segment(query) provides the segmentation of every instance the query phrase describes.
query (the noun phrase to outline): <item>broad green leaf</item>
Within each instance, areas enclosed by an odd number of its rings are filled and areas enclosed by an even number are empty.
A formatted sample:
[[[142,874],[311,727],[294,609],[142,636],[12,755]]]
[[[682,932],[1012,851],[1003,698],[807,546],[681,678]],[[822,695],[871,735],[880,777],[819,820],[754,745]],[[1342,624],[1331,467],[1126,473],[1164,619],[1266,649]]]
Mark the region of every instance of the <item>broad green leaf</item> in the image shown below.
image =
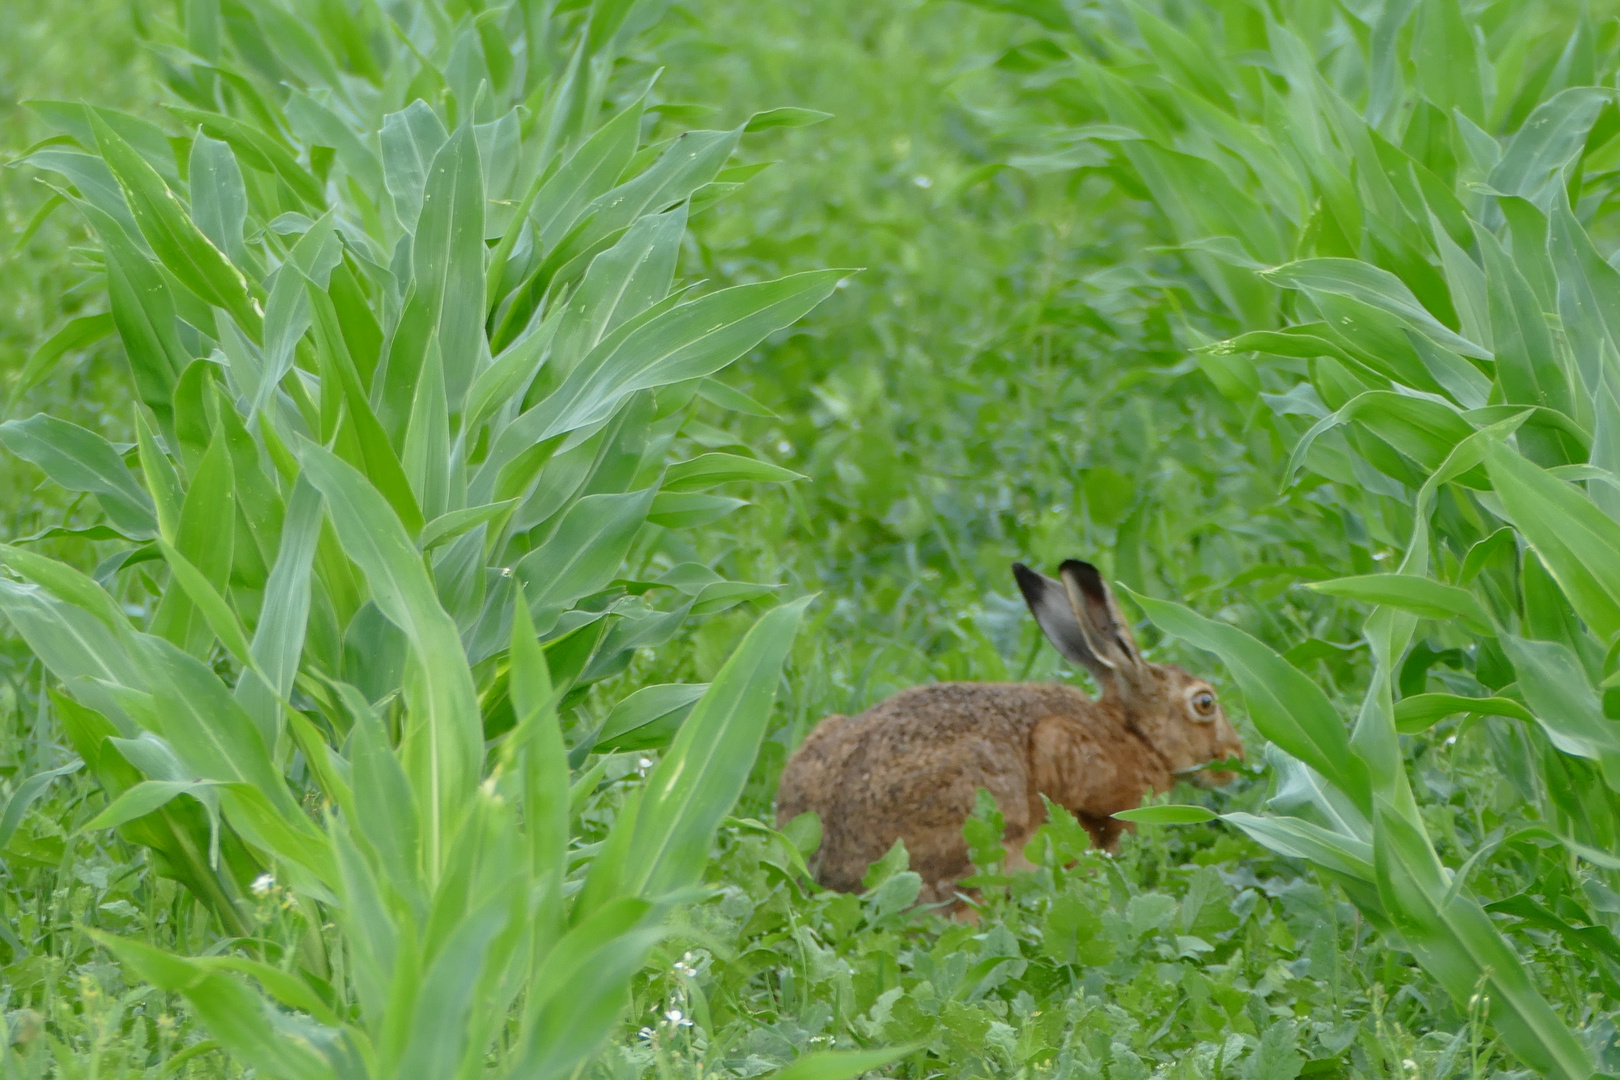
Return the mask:
[[[420,904],[426,899],[424,868],[421,864],[421,824],[413,801],[410,783],[375,712],[358,692],[344,684],[338,688],[354,721],[351,736],[350,762],[356,831],[372,846],[384,875],[402,895]]]
[[[1444,347],[1462,355],[1489,359],[1490,354],[1481,346],[1462,337],[1445,326],[1423,307],[1406,284],[1390,272],[1357,260],[1334,258],[1318,258],[1293,262],[1262,273],[1263,277],[1277,284],[1302,290],[1308,293],[1343,295],[1370,305],[1397,317]]]
[[[288,699],[300,664],[311,605],[311,573],[322,520],[320,495],[305,477],[300,477],[294,484],[281,531],[279,551],[264,590],[265,601],[253,633],[250,654],[271,684],[264,686],[244,675],[237,685],[236,697],[263,731],[275,733],[267,741],[274,746],[281,729],[282,712],[277,699]]]
[[[1467,590],[1414,575],[1397,573],[1366,575],[1306,583],[1304,588],[1365,603],[1386,605],[1412,612],[1424,618],[1440,620],[1459,616],[1483,632],[1488,630],[1492,621],[1473,594]]]
[[[160,176],[94,111],[91,120],[98,148],[119,183],[140,231],[159,259],[181,283],[205,302],[226,309],[249,336],[258,339],[262,318],[250,294],[245,278],[196,226]]]
[[[1359,424],[1426,470],[1432,470],[1448,457],[1454,448],[1475,431],[1466,419],[1449,406],[1436,401],[1385,390],[1370,390],[1358,394],[1333,413],[1316,422],[1298,441],[1291,452],[1285,475],[1291,479],[1303,465],[1309,452],[1319,438],[1333,428],[1352,422]],[[1368,462],[1401,480],[1404,469],[1398,457],[1392,463],[1384,461]],[[1478,472],[1467,477],[1472,486],[1484,487],[1485,477]]]
[[[1510,699],[1498,697],[1473,698],[1443,693],[1423,693],[1401,699],[1394,706],[1397,727],[1402,733],[1417,734],[1427,730],[1440,720],[1448,716],[1457,714],[1505,716],[1531,723],[1535,723],[1535,716],[1521,704]]]
[[[350,464],[364,469],[367,479],[381,492],[400,521],[412,535],[419,532],[423,523],[421,511],[404,470],[386,432],[376,416],[347,346],[336,308],[330,295],[310,285],[310,300],[317,351],[322,363],[322,382],[330,387],[334,406],[338,400],[336,388],[341,388],[342,402],[347,411],[346,423],[352,426],[357,452]]]
[[[670,465],[666,470],[661,488],[663,492],[694,491],[722,483],[736,481],[769,482],[786,482],[806,479],[803,475],[777,465],[755,459],[727,453],[709,453],[690,460]]]
[[[0,577],[0,607],[29,649],[57,679],[70,686],[75,694],[115,722],[120,732],[131,737],[137,732],[137,721],[125,711],[113,688],[145,685],[146,671],[130,654],[131,631],[123,636],[86,609],[52,595],[38,584],[16,582]],[[8,552],[6,563],[15,566],[15,561]]]
[[[318,212],[324,208],[324,192],[318,180],[299,164],[295,157],[282,142],[253,124],[214,112],[169,105],[169,111],[190,126],[199,127],[210,136],[227,142],[243,163],[256,170],[273,174],[285,183],[288,190],[293,196]]]
[[[116,180],[101,158],[89,153],[82,153],[61,148],[47,147],[30,153],[25,159],[28,164],[58,174],[67,180],[78,193],[79,199],[64,191],[62,195],[93,219],[102,219],[126,237],[131,245],[140,250],[140,233]]]
[[[237,503],[231,459],[223,434],[216,433],[196,470],[182,507],[174,548],[197,569],[215,592],[224,593],[232,567]],[[167,589],[152,620],[152,631],[194,655],[202,655],[212,637],[201,613],[183,589]]]
[[[433,160],[450,136],[437,116],[426,102],[415,99],[403,110],[384,117],[380,134],[382,172],[387,188],[393,198],[400,223],[408,232],[415,233],[426,186]]]
[[[341,255],[342,250],[331,215],[326,215],[312,225],[294,244],[287,261],[275,273],[265,308],[263,365],[259,383],[252,394],[250,412],[265,412],[272,397],[292,368],[296,348],[311,324],[310,301],[305,287],[323,288]]]
[[[122,793],[97,815],[80,828],[85,831],[113,828],[152,812],[180,795],[190,795],[202,799],[206,792],[217,813],[216,781],[145,780]]]
[[[689,492],[661,492],[655,498],[648,511],[647,520],[654,524],[674,529],[693,528],[713,523],[748,504],[746,500],[731,497]]]
[[[58,778],[78,771],[85,763],[81,760],[51,769],[38,772],[17,783],[0,816],[0,851],[5,849],[30,806],[47,792],[52,782]]]
[[[550,612],[537,626],[543,631],[549,631],[561,609],[572,601],[606,587],[615,577],[653,501],[654,488],[638,492],[590,495],[579,500],[565,513],[548,540],[529,553],[513,568],[514,577],[524,585],[533,613]]]
[[[483,182],[477,150],[470,127],[464,126],[449,138],[430,163],[412,248],[412,278],[417,301],[428,308],[443,367],[444,385],[451,411],[459,412],[469,386],[480,370],[484,360],[484,211]],[[384,392],[385,403],[396,373],[391,367]]]
[[[669,742],[694,705],[708,689],[708,684],[662,684],[642,688],[627,696],[614,707],[595,738],[595,751],[599,753],[662,747]]]
[[[206,576],[169,543],[160,537],[157,541],[175,581],[197,609],[213,634],[239,664],[249,665],[253,663],[248,638],[236,615]],[[264,732],[267,744],[273,743],[273,732]]]
[[[21,397],[48,378],[61,358],[68,353],[89,347],[109,336],[115,329],[114,317],[109,313],[82,316],[71,320],[31,354],[22,369],[16,376],[7,399],[6,408],[9,412]]]
[[[745,131],[752,133],[771,129],[801,127],[817,124],[832,118],[832,114],[813,109],[787,106],[758,112],[752,115],[745,125]]]
[[[521,753],[525,815],[528,834],[530,870],[538,894],[534,924],[534,957],[542,960],[563,932],[565,920],[564,880],[566,875],[571,809],[568,756],[555,706],[554,690],[546,657],[537,640],[521,588],[515,594],[509,661],[509,686],[516,722],[507,753]]]
[[[1464,1006],[1483,981],[1500,1008],[1492,1011],[1493,1022],[1512,1051],[1543,1075],[1572,1079],[1590,1075],[1591,1063],[1582,1045],[1534,987],[1521,962],[1479,905],[1466,897],[1447,890],[1444,872],[1425,836],[1401,816],[1382,804],[1376,812],[1374,850],[1379,896],[1390,919],[1427,972],[1445,987],[1457,1005]]]
[[[1412,6],[1418,6],[1419,12],[1411,39],[1412,72],[1425,97],[1445,112],[1455,109],[1477,122],[1484,122],[1484,88],[1482,84],[1479,53],[1470,23],[1459,0],[1429,0],[1419,5],[1408,5],[1399,10],[1410,11]]]
[[[730,386],[714,378],[705,378],[699,382],[697,392],[700,397],[726,410],[769,419],[780,419],[779,415],[753,398]]]
[[[522,1037],[508,1067],[508,1075],[539,1080],[557,1080],[568,1075],[597,1048],[623,1010],[631,978],[641,969],[648,951],[665,933],[652,925],[653,908],[644,901],[623,896],[601,908],[568,931],[551,952],[543,975],[531,988]]]
[[[481,525],[497,520],[514,508],[518,500],[511,499],[500,502],[490,503],[442,514],[426,524],[421,532],[420,547],[425,552],[450,541]]]
[[[753,626],[715,678],[649,779],[638,813],[624,889],[626,895],[660,896],[698,882],[716,829],[740,795],[767,726],[782,665],[810,596],[774,608]]]
[[[402,447],[401,464],[424,518],[436,518],[453,509],[460,493],[453,488],[452,472],[459,463],[458,456],[452,453],[444,373],[438,348],[432,348],[428,353],[418,380]]]
[[[91,930],[96,939],[145,981],[163,990],[182,994],[211,1033],[237,1057],[269,1076],[294,1076],[311,1080],[337,1079],[336,1062],[321,1053],[309,1037],[288,1038],[286,1019],[238,978],[209,969],[197,961],[167,953],[151,945]],[[335,1039],[321,1040],[332,1052],[339,1049]]]
[[[428,1078],[454,1075],[466,1051],[466,1043],[475,1030],[470,1023],[472,1010],[481,1004],[475,991],[485,968],[494,966],[487,952],[510,912],[511,899],[498,895],[484,898],[478,907],[462,917],[423,975],[419,991],[415,996],[398,1075]],[[482,1058],[482,1046],[475,1048],[478,1058]]]
[[[1539,555],[1578,615],[1606,642],[1620,632],[1620,524],[1607,516],[1574,486],[1553,477],[1500,442],[1485,451],[1485,463],[1493,486],[1511,521]]]
[[[636,221],[614,245],[593,258],[563,313],[547,363],[559,378],[568,374],[609,332],[669,297],[677,257],[687,224],[687,208],[684,204],[664,213],[648,214]]]
[[[80,103],[45,100],[32,100],[25,103],[27,108],[52,127],[70,136],[85,148],[95,147],[94,119],[98,119],[110,126],[154,169],[169,183],[178,185],[180,177],[174,148],[166,132],[152,121],[125,112],[103,108],[95,108]]]
[[[1241,812],[1222,814],[1222,820],[1237,827],[1268,848],[1286,856],[1298,858],[1356,881],[1373,882],[1373,844],[1326,829],[1311,822],[1289,816],[1259,816]]]
[[[1218,819],[1219,815],[1203,807],[1192,805],[1161,805],[1143,807],[1119,812],[1112,815],[1115,819],[1140,824],[1163,825],[1196,824]]]
[[[1499,192],[1535,200],[1561,171],[1583,148],[1588,132],[1602,107],[1613,99],[1613,91],[1598,87],[1573,87],[1562,91],[1537,106],[1508,144],[1499,163],[1490,175],[1490,185]]]
[[[1319,773],[1272,743],[1264,749],[1264,758],[1276,776],[1274,793],[1266,803],[1266,808],[1291,816],[1304,818],[1337,834],[1367,841],[1371,840],[1371,825],[1365,814],[1355,806],[1343,792],[1333,786]]]
[[[1610,788],[1620,792],[1620,729],[1604,715],[1601,701],[1574,652],[1562,642],[1534,641],[1506,634],[1500,640],[1518,676],[1520,686],[1534,716],[1554,746],[1563,752],[1597,761]]]
[[[274,812],[299,831],[314,832],[314,827],[296,804],[279,769],[271,762],[270,751],[252,720],[234,701],[229,691],[208,666],[160,638],[144,637],[142,659],[151,677],[148,683],[154,704],[154,716],[161,734],[194,776],[215,781],[241,783],[263,794]]]
[[[852,1080],[874,1070],[878,1070],[922,1048],[913,1044],[876,1049],[848,1051],[819,1051],[805,1054],[772,1076],[771,1080]]]
[[[1601,394],[1606,359],[1620,354],[1620,274],[1603,259],[1565,201],[1560,201],[1550,218],[1549,251],[1557,276],[1559,312],[1570,339],[1585,388]],[[1614,367],[1611,359],[1606,367]]]
[[[533,201],[532,218],[538,239],[546,250],[554,248],[573,227],[585,206],[612,187],[629,163],[635,151],[643,110],[643,100],[637,100],[599,128],[539,189]]]
[[[116,527],[130,535],[143,538],[152,536],[156,530],[152,501],[109,442],[97,433],[41,412],[25,420],[0,423],[0,445],[41,468],[54,481],[71,491],[94,493]]]
[[[285,106],[288,122],[294,133],[310,145],[329,146],[335,150],[339,162],[373,200],[379,198],[384,185],[382,165],[378,156],[336,113],[307,94],[293,88],[288,95]]]
[[[191,198],[190,213],[199,230],[242,271],[257,276],[260,272],[258,261],[248,250],[244,241],[244,230],[248,209],[246,188],[240,169],[228,144],[201,134],[193,140],[188,174]]]
[[[1569,414],[1571,386],[1540,305],[1524,275],[1520,272],[1494,235],[1485,230],[1476,228],[1486,271],[1490,317],[1495,348],[1497,379],[1507,403],[1545,406]]]
[[[173,543],[178,534],[184,496],[178,474],[168,456],[159,445],[146,419],[145,410],[137,406],[134,417],[141,470],[154,502],[159,535]]]
[[[413,659],[404,690],[408,714],[400,750],[426,830],[428,880],[435,880],[445,857],[444,845],[451,822],[457,820],[480,771],[483,754],[483,732],[472,681],[456,625],[442,607],[418,552],[385,499],[355,470],[321,447],[301,440],[298,453],[310,481],[324,496],[328,517],[346,554],[362,569],[378,609],[410,639]]]
[[[844,271],[816,271],[761,284],[735,286],[676,307],[623,334],[610,334],[583,360],[552,395],[511,424],[499,437],[483,469],[488,473],[516,457],[520,451],[545,439],[607,419],[629,393],[708,375],[737,359],[774,331],[792,324],[830,295]]]
[[[526,333],[511,344],[477,377],[469,391],[462,423],[462,431],[475,435],[481,426],[503,406],[523,391],[532,382],[561,323],[561,316],[568,309],[560,308],[545,319],[541,325]]]
[[[60,562],[11,545],[0,545],[0,560],[17,574],[94,619],[120,640],[127,642],[133,639],[134,630],[120,605],[93,579]]]

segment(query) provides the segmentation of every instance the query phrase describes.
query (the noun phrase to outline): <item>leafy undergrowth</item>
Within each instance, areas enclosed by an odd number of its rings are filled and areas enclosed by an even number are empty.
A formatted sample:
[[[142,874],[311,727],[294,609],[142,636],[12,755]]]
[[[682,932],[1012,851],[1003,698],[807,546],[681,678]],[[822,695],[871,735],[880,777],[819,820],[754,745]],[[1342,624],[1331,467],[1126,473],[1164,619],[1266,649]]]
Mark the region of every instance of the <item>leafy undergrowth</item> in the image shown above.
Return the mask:
[[[785,754],[822,715],[855,712],[906,686],[932,679],[1075,678],[1040,641],[1013,589],[1007,563],[1087,556],[1143,594],[1181,600],[1251,631],[1311,672],[1348,715],[1369,667],[1350,615],[1293,581],[1369,571],[1399,546],[1388,529],[1356,530],[1308,486],[1277,493],[1287,447],[1250,412],[1226,399],[1179,343],[1164,286],[1178,272],[1139,197],[1021,149],[1017,113],[998,106],[991,64],[1034,34],[1021,20],[951,4],[689,2],[674,6],[635,59],[668,66],[659,86],[661,137],[697,123],[720,128],[773,105],[822,108],[826,124],[764,135],[749,154],[779,163],[695,218],[682,274],[732,285],[825,265],[867,267],[821,309],[727,376],[774,414],[695,425],[710,450],[749,445],[808,477],[705,529],[686,554],[726,578],[821,592],[784,677],[774,731],[707,873],[712,895],[688,908],[638,980],[621,1031],[582,1075],[612,1077],[763,1076],[810,1049],[909,1045],[895,1076],[1376,1077],[1512,1075],[1516,1067],[1490,1035],[1486,998],[1463,1007],[1362,920],[1336,887],[1221,825],[1142,829],[1113,856],[1083,850],[1076,831],[1052,826],[1041,869],[999,879],[993,819],[975,823],[987,878],[975,923],[909,909],[918,884],[899,854],[874,868],[863,896],[816,891],[797,870],[815,849],[811,830],[772,831],[771,797]],[[5,1012],[4,1076],[240,1076],[179,997],[138,983],[85,932],[95,928],[196,956],[232,946],[192,898],[111,833],[81,830],[107,803],[91,781],[69,772],[0,834],[0,1010]],[[1495,766],[1500,729],[1480,724],[1406,739],[1411,773],[1448,866],[1509,818],[1520,797]],[[53,216],[6,272],[8,369],[64,317],[91,268],[69,250],[85,239]],[[594,690],[564,725],[571,737],[593,730],[611,704],[637,685],[711,679],[754,613],[742,608],[713,618]],[[38,667],[8,638],[7,684],[0,688],[0,772],[9,783],[74,761],[47,722]],[[1615,1035],[1604,998],[1557,929],[1529,928],[1515,938],[1547,997],[1566,1004],[1599,1055]],[[107,353],[88,352],[35,392],[36,408],[61,409],[116,441],[129,439]],[[658,755],[603,758],[600,787],[574,808],[582,853],[602,837]],[[260,882],[249,928],[275,955],[292,956],[308,927],[277,881]],[[65,520],[31,473],[6,472],[7,538]],[[1268,793],[1258,734],[1241,722],[1255,768],[1230,791],[1171,795],[1226,811],[1257,808]],[[104,95],[50,52],[26,89],[51,96]],[[1211,659],[1144,630],[1154,654],[1216,675]],[[20,229],[42,202],[7,179],[7,220]],[[38,6],[26,18],[45,37],[67,15]],[[33,136],[17,118],[5,136],[14,152]],[[1559,881],[1551,856],[1534,881]]]
[[[1128,840],[1117,857],[1087,852],[1066,867],[1065,837],[1054,838],[1051,863],[984,890],[976,923],[905,911],[919,885],[901,857],[873,866],[864,895],[804,892],[793,879],[787,841],[739,829],[719,862],[718,897],[691,910],[689,930],[665,951],[666,970],[648,980],[636,996],[637,1037],[609,1054],[601,1075],[757,1075],[796,1049],[888,1042],[917,1047],[904,1067],[908,1076],[1231,1076],[1267,1080],[1305,1075],[1476,1075],[1490,1055],[1478,1019],[1430,1008],[1445,999],[1421,974],[1366,944],[1367,930],[1348,903],[1245,841],[1216,836]]]

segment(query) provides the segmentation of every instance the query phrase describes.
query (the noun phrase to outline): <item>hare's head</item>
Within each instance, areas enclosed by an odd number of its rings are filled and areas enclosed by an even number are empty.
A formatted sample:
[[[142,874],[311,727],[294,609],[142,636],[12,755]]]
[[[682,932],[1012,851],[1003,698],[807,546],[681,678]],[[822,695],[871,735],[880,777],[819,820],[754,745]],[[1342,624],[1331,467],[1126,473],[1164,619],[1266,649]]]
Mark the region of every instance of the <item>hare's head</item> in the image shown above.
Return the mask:
[[[1065,657],[1090,669],[1102,689],[1104,701],[1117,705],[1127,724],[1156,750],[1171,770],[1207,787],[1228,782],[1232,774],[1200,770],[1209,762],[1244,756],[1241,740],[1229,722],[1210,683],[1173,664],[1156,664],[1144,660],[1107,584],[1093,565],[1079,560],[1067,560],[1060,568],[1060,580],[1051,579],[1017,563],[1012,567],[1023,595],[1047,638]]]

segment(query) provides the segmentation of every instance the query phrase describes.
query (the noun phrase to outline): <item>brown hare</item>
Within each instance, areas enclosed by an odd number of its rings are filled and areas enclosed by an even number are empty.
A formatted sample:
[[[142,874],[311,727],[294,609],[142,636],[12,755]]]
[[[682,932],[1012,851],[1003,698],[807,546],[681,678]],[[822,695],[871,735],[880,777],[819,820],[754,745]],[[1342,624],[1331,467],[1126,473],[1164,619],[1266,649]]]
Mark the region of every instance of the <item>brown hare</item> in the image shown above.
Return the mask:
[[[1113,847],[1123,826],[1109,815],[1139,805],[1145,792],[1167,792],[1181,773],[1207,783],[1224,783],[1230,777],[1197,770],[1199,766],[1244,752],[1209,683],[1176,666],[1144,661],[1105,581],[1090,563],[1069,559],[1056,581],[1014,563],[1014,575],[1044,634],[1065,657],[1090,669],[1103,691],[1098,700],[1069,685],[1033,683],[946,683],[909,688],[854,717],[830,715],[815,728],[786,764],[777,799],[777,821],[784,824],[805,811],[817,811],[824,828],[816,875],[824,886],[843,891],[858,890],[867,867],[902,837],[923,883],[922,902],[949,900],[957,880],[973,872],[961,829],[982,786],[993,795],[1006,822],[1006,845],[1016,859],[1030,833],[1046,819],[1041,794],[1075,814],[1100,846]]]

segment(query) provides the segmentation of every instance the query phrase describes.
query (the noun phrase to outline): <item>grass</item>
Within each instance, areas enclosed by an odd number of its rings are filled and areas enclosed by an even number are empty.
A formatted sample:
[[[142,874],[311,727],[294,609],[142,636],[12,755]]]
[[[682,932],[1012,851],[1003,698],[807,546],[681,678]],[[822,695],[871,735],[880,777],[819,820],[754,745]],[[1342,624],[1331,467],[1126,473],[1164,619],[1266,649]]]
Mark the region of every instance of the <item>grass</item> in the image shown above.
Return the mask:
[[[779,162],[697,216],[681,255],[681,278],[729,286],[827,266],[865,267],[820,308],[746,358],[725,377],[775,415],[750,417],[702,405],[687,435],[700,447],[747,447],[809,479],[745,491],[755,505],[664,545],[646,564],[656,571],[696,559],[726,578],[820,594],[791,652],[768,739],[705,873],[713,894],[682,909],[635,979],[624,1019],[585,1076],[761,1076],[812,1049],[910,1045],[894,1076],[1494,1076],[1523,1068],[1496,1036],[1489,993],[1457,995],[1373,926],[1335,878],[1224,827],[1144,828],[1114,858],[1082,853],[988,891],[977,927],[908,914],[905,867],[877,868],[863,897],[810,892],[793,873],[794,842],[761,828],[785,754],[821,715],[853,712],[926,679],[1077,678],[1040,642],[1011,585],[1008,563],[1088,556],[1141,595],[1182,602],[1245,630],[1311,674],[1343,716],[1354,716],[1374,668],[1353,607],[1293,583],[1369,572],[1402,556],[1410,523],[1342,512],[1320,478],[1278,493],[1296,428],[1189,346],[1243,329],[1173,246],[1183,241],[1128,176],[1065,167],[1064,112],[1041,85],[1046,31],[1017,16],[957,4],[753,3],[698,0],[676,5],[633,48],[637,69],[661,67],[659,137],[693,126],[727,128],[759,109],[790,104],[833,114],[824,124],[750,136],[742,160]],[[10,1075],[239,1075],[183,993],[158,989],[86,932],[93,928],[194,956],[231,947],[217,923],[138,846],[84,826],[108,801],[82,772],[60,779],[24,817],[5,851],[3,975]],[[1533,978],[1606,1071],[1618,1071],[1611,966],[1598,942],[1614,920],[1612,882],[1571,859],[1538,852],[1481,866],[1481,894],[1532,898],[1551,918],[1519,918],[1513,940]],[[1453,868],[1522,820],[1544,781],[1501,765],[1525,752],[1514,727],[1483,721],[1402,737],[1408,776],[1442,863]],[[107,5],[104,64],[62,49],[57,10],[31,9],[6,60],[7,93],[91,99],[146,114],[159,94],[122,5]],[[100,304],[88,232],[59,210],[3,270],[7,314],[0,336],[9,371],[60,321]],[[563,732],[579,739],[631,688],[714,678],[756,611],[740,606],[697,623],[564,709]],[[1,759],[11,794],[22,778],[75,759],[52,719],[38,664],[10,637]],[[54,411],[121,443],[134,439],[114,348],[76,355],[14,415]],[[659,754],[613,756],[575,819],[578,851],[605,839]],[[10,458],[6,538],[96,517]],[[294,890],[272,881],[246,900],[247,936],[292,946],[307,932]],[[1223,794],[1174,793],[1224,812],[1261,812],[1270,779],[1259,770]],[[1151,651],[1216,676],[1229,703],[1237,689],[1209,654],[1145,626]],[[1445,650],[1464,644],[1435,633],[1413,692],[1463,677]],[[7,172],[3,200],[15,229],[40,205],[24,171]],[[14,107],[1,116],[13,152],[43,134]],[[45,549],[67,562],[91,566],[104,548],[57,539]],[[1286,394],[1298,375],[1282,366],[1256,374],[1267,394]],[[1245,741],[1257,752],[1265,735],[1245,719]]]

